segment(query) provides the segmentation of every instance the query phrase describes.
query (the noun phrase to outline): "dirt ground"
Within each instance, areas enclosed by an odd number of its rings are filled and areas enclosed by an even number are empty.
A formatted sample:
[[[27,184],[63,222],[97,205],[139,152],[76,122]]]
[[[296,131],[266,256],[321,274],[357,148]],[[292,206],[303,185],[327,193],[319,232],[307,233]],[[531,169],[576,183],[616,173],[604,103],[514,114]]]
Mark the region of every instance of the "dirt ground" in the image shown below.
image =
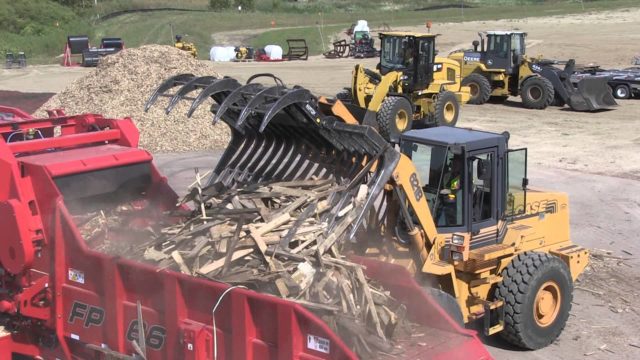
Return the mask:
[[[539,351],[525,352],[514,349],[495,339],[485,339],[491,353],[498,359],[640,359],[640,337],[637,327],[640,317],[640,308],[634,300],[640,295],[640,244],[637,240],[640,218],[640,99],[619,101],[619,106],[614,110],[591,113],[572,112],[565,108],[550,108],[541,111],[522,109],[517,98],[511,98],[506,104],[464,105],[458,126],[511,132],[511,147],[528,146],[531,186],[569,192],[572,212],[571,227],[573,241],[597,251],[597,257],[581,278],[574,293],[573,309],[566,329],[555,344]],[[637,46],[640,39],[640,8],[593,14],[453,24],[440,24],[434,21],[433,32],[442,34],[437,40],[440,53],[445,56],[450,50],[469,47],[479,30],[520,29],[528,32],[529,54],[544,54],[546,58],[562,59],[575,58],[580,63],[597,63],[605,67],[628,67],[632,58],[640,52]],[[330,60],[313,56],[309,61],[274,63],[219,63],[217,69],[220,73],[244,80],[255,73],[271,72],[282,78],[288,85],[303,85],[319,95],[332,95],[349,84],[351,70],[357,61],[349,59]],[[0,90],[56,92],[87,70],[50,66],[0,71]],[[219,152],[190,154],[158,154],[157,159],[162,169],[179,192],[192,178],[192,167],[214,166]],[[372,69],[376,60],[359,61]],[[242,39],[241,35],[227,34],[230,39]]]

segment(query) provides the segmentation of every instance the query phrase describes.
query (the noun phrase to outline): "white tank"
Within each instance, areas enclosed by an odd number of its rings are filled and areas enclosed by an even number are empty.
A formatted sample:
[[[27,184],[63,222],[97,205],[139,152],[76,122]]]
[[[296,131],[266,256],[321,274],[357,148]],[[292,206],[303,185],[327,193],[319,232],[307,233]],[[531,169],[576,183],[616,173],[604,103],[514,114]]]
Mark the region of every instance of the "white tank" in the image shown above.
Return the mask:
[[[281,47],[277,45],[268,45],[264,48],[267,56],[272,60],[280,60],[282,59],[283,51],[282,47]]]
[[[210,60],[220,62],[226,62],[230,61],[235,58],[235,48],[233,47],[213,46],[210,51]]]
[[[357,31],[364,31],[369,32],[370,30],[368,26],[368,22],[365,20],[358,20],[356,25],[354,28],[354,32]]]

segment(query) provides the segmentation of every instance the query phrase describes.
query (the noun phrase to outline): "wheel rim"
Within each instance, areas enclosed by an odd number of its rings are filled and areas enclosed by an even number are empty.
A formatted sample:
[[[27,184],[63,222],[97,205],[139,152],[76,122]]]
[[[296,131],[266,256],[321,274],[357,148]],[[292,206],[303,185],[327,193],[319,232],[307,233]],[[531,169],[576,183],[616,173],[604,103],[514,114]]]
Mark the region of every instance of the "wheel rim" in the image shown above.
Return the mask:
[[[443,114],[444,119],[446,123],[450,123],[454,120],[456,113],[455,106],[453,102],[450,101],[445,104]]]
[[[478,96],[479,92],[479,86],[475,83],[469,83],[468,85],[470,89],[470,94],[472,98],[476,98]]]
[[[541,99],[542,97],[542,90],[540,87],[536,86],[532,86],[532,87],[528,89],[528,94],[531,99],[535,101],[537,101]]]
[[[618,97],[626,97],[627,95],[627,93],[626,88],[622,87],[620,87],[616,90]]]
[[[548,281],[541,286],[536,295],[534,303],[534,321],[541,327],[546,327],[552,324],[556,320],[561,306],[562,298],[559,286],[554,281]]]
[[[396,118],[395,120],[397,129],[401,132],[403,132],[407,129],[409,121],[409,117],[407,112],[404,110],[399,110],[397,114],[396,113]]]

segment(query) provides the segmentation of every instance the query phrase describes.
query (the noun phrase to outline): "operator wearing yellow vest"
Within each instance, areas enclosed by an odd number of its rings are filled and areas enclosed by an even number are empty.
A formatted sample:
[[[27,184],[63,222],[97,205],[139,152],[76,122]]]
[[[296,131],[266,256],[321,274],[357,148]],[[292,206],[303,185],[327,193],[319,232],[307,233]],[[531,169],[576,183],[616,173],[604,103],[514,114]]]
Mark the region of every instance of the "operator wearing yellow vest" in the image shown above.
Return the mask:
[[[463,159],[459,156],[454,156],[451,161],[450,171],[445,176],[445,185],[440,192],[442,196],[442,211],[444,218],[440,220],[438,225],[443,226],[458,226],[462,225],[462,201],[461,196],[459,196],[462,185]]]

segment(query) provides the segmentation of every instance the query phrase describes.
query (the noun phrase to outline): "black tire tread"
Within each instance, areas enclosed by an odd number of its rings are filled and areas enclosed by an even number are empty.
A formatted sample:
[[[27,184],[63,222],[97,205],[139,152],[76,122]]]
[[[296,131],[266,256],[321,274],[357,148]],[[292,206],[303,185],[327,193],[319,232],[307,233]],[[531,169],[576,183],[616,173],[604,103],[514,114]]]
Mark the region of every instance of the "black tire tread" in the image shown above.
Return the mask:
[[[555,91],[551,82],[547,79],[541,76],[533,76],[524,81],[522,86],[521,95],[522,102],[525,108],[533,109],[537,109],[541,110],[553,103],[555,95]],[[546,101],[538,103],[531,102],[526,95],[525,89],[533,82],[539,82],[546,96]]]
[[[499,284],[495,290],[495,297],[504,300],[505,320],[505,328],[500,334],[506,341],[517,346],[528,349],[537,349],[545,346],[554,341],[564,328],[571,309],[573,286],[566,264],[558,258],[547,253],[535,252],[525,252],[516,255],[502,273],[503,280]],[[561,300],[567,304],[566,312],[558,314],[562,323],[555,336],[550,336],[546,344],[534,343],[529,340],[524,333],[527,329],[525,325],[525,302],[527,295],[536,296],[529,293],[536,290],[529,288],[535,279],[543,273],[545,267],[559,266],[569,279],[569,287],[566,297]]]
[[[486,76],[478,73],[472,73],[463,79],[461,85],[466,86],[474,81],[478,86],[479,92],[478,97],[474,99],[471,99],[467,102],[470,104],[479,105],[483,104],[487,102],[491,96],[492,91],[490,83]]]
[[[413,122],[412,121],[413,110],[410,102],[406,98],[397,96],[391,96],[386,98],[385,98],[376,116],[376,120],[378,124],[380,135],[384,138],[389,141],[400,132],[396,125],[396,114],[399,109],[403,108],[408,112],[409,122],[406,131],[411,130]]]
[[[460,110],[460,106],[454,93],[450,91],[446,91],[439,94],[436,101],[435,108],[435,118],[437,126],[446,126],[455,127],[459,117]],[[455,110],[456,112],[454,120],[450,123],[447,124],[444,118],[444,109],[445,105],[449,100],[453,101],[455,105]]]

